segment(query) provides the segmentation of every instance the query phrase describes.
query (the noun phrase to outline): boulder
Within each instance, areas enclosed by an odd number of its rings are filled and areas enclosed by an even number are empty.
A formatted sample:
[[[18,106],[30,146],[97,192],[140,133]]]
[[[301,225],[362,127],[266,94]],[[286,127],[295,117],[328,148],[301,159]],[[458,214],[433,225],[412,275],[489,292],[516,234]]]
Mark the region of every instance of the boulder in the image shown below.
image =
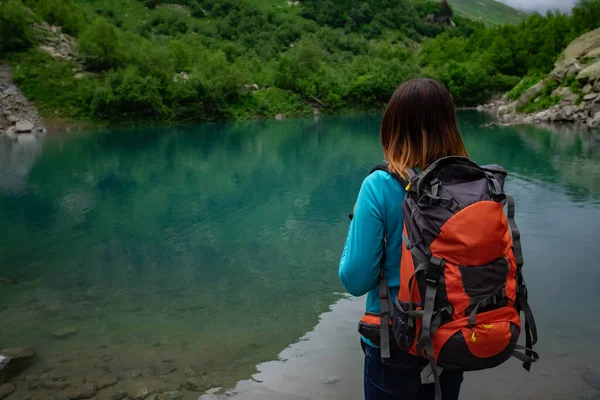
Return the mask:
[[[544,110],[534,115],[534,120],[536,121],[543,122],[547,122],[551,120],[552,118],[552,112],[549,110]]]
[[[588,66],[578,73],[577,80],[587,82],[592,82],[599,78],[600,78],[600,60]]]
[[[587,125],[591,128],[600,128],[600,112],[598,112],[592,117],[587,120]]]
[[[552,110],[551,112],[551,116],[550,120],[553,122],[555,122],[564,121],[566,118],[566,116],[563,110],[561,109],[557,110]]]
[[[35,355],[35,350],[31,347],[18,348],[4,349],[0,350],[0,384],[2,384],[12,377],[20,373],[29,367]]]
[[[546,82],[543,80],[536,84],[525,91],[517,101],[517,108],[525,105],[532,101],[536,97],[537,97],[544,88],[546,86]]]
[[[566,105],[574,105],[580,97],[577,94],[573,93],[569,87],[560,87],[552,92],[552,96],[560,96],[561,98],[561,104]]]
[[[572,59],[567,59],[559,61],[555,64],[555,67],[551,74],[558,82],[562,82],[567,76],[576,74],[583,69],[581,65],[577,60],[570,58]]]
[[[600,47],[599,47],[590,51],[583,56],[583,59],[589,61],[595,60],[596,58],[600,57]]]
[[[15,127],[17,133],[27,133],[32,131],[34,127],[33,123],[27,120],[22,120],[18,122],[17,122]]]
[[[593,86],[591,84],[587,84],[587,86],[586,84],[582,90],[582,91],[584,94],[588,94],[593,91]]]
[[[14,96],[18,94],[18,92],[16,86],[13,86],[15,85],[9,87],[4,91],[4,95],[8,97],[9,96]]]
[[[599,112],[600,112],[600,102],[596,102],[589,105],[589,115],[593,116],[594,115]]]
[[[571,42],[567,48],[563,52],[563,59],[580,59],[591,51],[595,49],[600,47],[600,28],[593,31],[587,33],[583,35]]]
[[[563,111],[564,119],[565,120],[569,121],[573,121],[575,118],[575,107],[573,106],[566,106],[561,110]]]
[[[74,79],[80,80],[81,79],[85,77],[85,74],[80,72],[81,73],[78,73],[74,75]]]
[[[597,92],[600,92],[600,79],[597,79],[595,83],[594,82],[593,90]]]
[[[599,95],[600,97],[600,93],[594,92],[592,93],[590,93],[584,96],[583,100],[587,102],[595,100]]]
[[[285,119],[285,115],[283,114],[276,114],[274,118],[279,121],[280,121]]]

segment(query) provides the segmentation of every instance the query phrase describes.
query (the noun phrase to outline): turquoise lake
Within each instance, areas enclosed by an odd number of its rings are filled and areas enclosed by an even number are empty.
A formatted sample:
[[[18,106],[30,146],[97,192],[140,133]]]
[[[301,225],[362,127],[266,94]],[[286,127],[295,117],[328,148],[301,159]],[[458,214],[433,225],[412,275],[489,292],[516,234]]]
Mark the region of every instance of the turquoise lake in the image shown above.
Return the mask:
[[[240,398],[275,399],[361,399],[362,364],[356,327],[364,300],[347,298],[336,273],[349,222],[348,218],[363,178],[382,158],[378,135],[380,115],[231,123],[64,134],[38,139],[26,136],[15,142],[0,136],[0,276],[19,284],[0,283],[0,348],[34,345],[37,361],[15,382],[17,390],[9,399],[57,399],[91,376],[116,376],[120,383],[97,392],[97,400],[110,399],[114,391],[141,387],[176,390],[193,375]],[[459,124],[472,159],[481,164],[498,163],[509,171],[506,190],[516,198],[518,223],[523,235],[525,274],[540,335],[539,351],[543,360],[528,373],[512,360],[497,370],[466,374],[463,399],[600,399],[600,133],[566,126],[487,126],[491,119],[483,113],[460,111]],[[183,389],[184,399],[197,399],[200,393]]]

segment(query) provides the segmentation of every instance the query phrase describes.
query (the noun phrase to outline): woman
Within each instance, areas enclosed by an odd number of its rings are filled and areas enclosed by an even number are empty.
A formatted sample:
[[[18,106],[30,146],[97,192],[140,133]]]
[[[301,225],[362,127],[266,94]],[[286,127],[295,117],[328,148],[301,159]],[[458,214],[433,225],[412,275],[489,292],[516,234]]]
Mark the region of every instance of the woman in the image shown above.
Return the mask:
[[[407,169],[423,170],[437,159],[448,156],[468,156],[457,126],[454,104],[447,89],[437,81],[429,79],[415,79],[402,84],[394,93],[386,109],[382,122],[380,136],[388,172],[377,171],[365,178],[359,193],[339,269],[339,276],[347,291],[356,297],[367,294],[366,311],[373,314],[380,314],[378,283],[381,266],[387,277],[391,298],[395,298],[398,292],[403,223],[402,202],[407,192],[390,173],[407,177]],[[434,399],[433,384],[421,384],[421,372],[427,363],[425,359],[414,356],[397,348],[392,350],[392,357],[382,362],[379,346],[362,336],[361,343],[365,354],[364,373],[364,396],[366,400],[397,399],[401,400]],[[440,377],[443,400],[458,400],[463,377],[462,372],[444,371]],[[384,247],[384,231],[386,242]]]

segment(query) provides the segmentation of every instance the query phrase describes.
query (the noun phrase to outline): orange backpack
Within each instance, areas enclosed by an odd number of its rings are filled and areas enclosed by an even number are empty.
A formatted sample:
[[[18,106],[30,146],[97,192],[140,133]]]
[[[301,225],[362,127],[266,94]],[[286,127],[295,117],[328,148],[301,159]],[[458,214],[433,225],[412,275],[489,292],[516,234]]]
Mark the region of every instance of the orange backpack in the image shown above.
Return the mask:
[[[409,171],[410,180],[393,175],[406,188],[407,194],[403,204],[404,229],[402,254],[400,266],[400,289],[396,299],[390,299],[386,278],[381,267],[379,286],[381,314],[377,316],[366,314],[359,324],[359,332],[381,346],[382,358],[390,358],[390,343],[414,355],[427,358],[435,379],[436,399],[442,398],[437,366],[450,370],[474,371],[495,367],[514,356],[521,360],[525,369],[529,370],[531,363],[540,359],[532,348],[537,341],[537,330],[527,299],[527,291],[522,272],[523,262],[519,232],[514,219],[514,200],[504,192],[504,181],[507,175],[503,168],[495,165],[481,167],[465,157],[448,157],[439,160],[420,173]],[[516,344],[522,331],[520,312],[525,316],[525,347]],[[388,169],[383,164],[372,171]]]

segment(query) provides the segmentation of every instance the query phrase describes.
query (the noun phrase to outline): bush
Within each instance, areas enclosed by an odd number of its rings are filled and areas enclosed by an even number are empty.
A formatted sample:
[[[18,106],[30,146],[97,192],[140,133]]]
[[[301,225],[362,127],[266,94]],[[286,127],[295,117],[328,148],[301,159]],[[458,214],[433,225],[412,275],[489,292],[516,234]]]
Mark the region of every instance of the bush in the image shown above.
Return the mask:
[[[91,110],[95,117],[117,122],[127,122],[140,120],[157,121],[162,119],[168,114],[169,110],[164,104],[160,89],[162,85],[160,81],[151,76],[142,76],[136,67],[129,67],[122,71],[111,71],[107,76],[105,82],[94,91],[91,103]]]
[[[79,50],[87,67],[93,70],[106,70],[123,65],[124,59],[122,52],[122,47],[120,33],[115,27],[103,18],[99,17],[80,35]]]
[[[86,18],[82,10],[71,0],[29,0],[34,2],[33,8],[45,21],[51,24],[61,26],[63,31],[64,32],[71,35],[77,35],[86,26]]]
[[[31,46],[35,41],[34,35],[31,26],[33,22],[33,18],[29,10],[16,0],[0,0],[0,53],[22,50],[26,49]]]

